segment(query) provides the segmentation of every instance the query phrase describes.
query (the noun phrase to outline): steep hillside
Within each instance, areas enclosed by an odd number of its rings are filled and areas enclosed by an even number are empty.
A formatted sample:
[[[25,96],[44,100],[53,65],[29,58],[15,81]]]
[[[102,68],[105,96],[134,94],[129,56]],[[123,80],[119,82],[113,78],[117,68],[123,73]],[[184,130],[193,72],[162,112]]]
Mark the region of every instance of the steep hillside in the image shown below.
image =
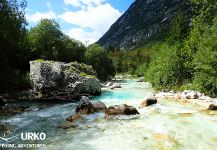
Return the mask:
[[[104,36],[100,38],[100,39],[97,43],[104,47],[113,47],[123,49],[131,49],[136,47],[150,40],[158,40],[162,38],[168,30],[170,23],[174,16],[176,16],[177,12],[181,12],[185,17],[189,17],[191,10],[190,6],[187,4],[187,0],[136,0],[124,14],[115,22]]]

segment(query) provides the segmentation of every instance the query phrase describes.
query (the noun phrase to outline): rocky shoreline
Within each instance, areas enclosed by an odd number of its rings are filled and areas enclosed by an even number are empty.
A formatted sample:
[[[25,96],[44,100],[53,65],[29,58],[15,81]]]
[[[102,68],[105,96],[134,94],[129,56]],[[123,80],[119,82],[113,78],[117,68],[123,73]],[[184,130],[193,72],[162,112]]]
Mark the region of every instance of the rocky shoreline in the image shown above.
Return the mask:
[[[164,100],[173,100],[182,103],[188,103],[194,106],[199,107],[204,110],[217,110],[217,98],[212,98],[200,92],[192,90],[184,90],[183,92],[167,91],[162,91],[154,93],[151,93],[145,97],[143,101],[140,105],[139,108],[142,108],[157,103],[157,101]],[[151,88],[152,86],[150,83],[146,82],[145,83],[144,77],[140,77],[142,78],[136,79],[135,78],[136,82],[139,82],[147,84],[148,85],[146,86]],[[113,89],[112,86],[113,85],[117,85],[116,83],[112,82],[107,82],[104,86],[104,87]],[[124,78],[120,77],[115,78],[118,80],[122,80]]]
[[[209,97],[202,93],[196,91],[190,90],[186,90],[182,92],[176,92],[172,91],[166,92],[160,92],[155,95],[156,98],[160,100],[172,100],[183,103],[187,103],[191,104],[195,106],[201,107],[202,109],[209,110],[217,110],[217,99]]]

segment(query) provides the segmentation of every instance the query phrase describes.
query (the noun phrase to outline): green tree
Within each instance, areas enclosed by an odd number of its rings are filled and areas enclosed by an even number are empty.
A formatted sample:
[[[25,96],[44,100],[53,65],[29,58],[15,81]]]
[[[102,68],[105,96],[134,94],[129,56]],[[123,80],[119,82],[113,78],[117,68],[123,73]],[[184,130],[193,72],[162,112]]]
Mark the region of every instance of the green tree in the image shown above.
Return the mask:
[[[114,76],[115,74],[115,69],[113,65],[112,60],[109,56],[105,49],[100,46],[101,45],[95,44],[93,44],[88,47],[86,53],[85,51],[85,55],[86,63],[92,65],[97,74],[97,77],[102,80],[106,80],[110,77]]]
[[[204,33],[198,41],[198,50],[194,58],[193,63],[195,66],[195,72],[193,84],[195,88],[209,95],[213,96],[217,96],[217,42],[216,44],[217,38],[217,17],[213,20],[214,24],[211,27],[206,29]]]
[[[115,68],[116,73],[118,73],[122,72],[122,62],[120,58],[121,57],[114,57],[112,58],[113,64]]]
[[[65,35],[64,35],[62,39],[63,43],[63,47],[59,53],[58,58],[58,60],[66,62],[73,62],[71,61],[84,62],[85,60],[84,56],[85,54],[86,48],[84,44],[82,42],[72,39]]]
[[[16,0],[1,0],[0,3],[0,57],[0,72],[1,70],[0,77],[0,92],[5,92],[6,88],[7,89],[15,88],[19,82],[19,77],[21,73],[20,71],[22,67],[20,66],[22,65],[24,60],[26,60],[21,57],[24,56],[27,51],[23,46],[25,42],[27,33],[27,30],[25,29],[26,23],[27,25],[24,15],[24,10],[26,6],[26,1],[22,1],[19,5]]]
[[[187,32],[186,21],[184,20],[186,20],[180,11],[178,11],[176,16],[175,17],[172,21],[170,26],[170,30],[166,39],[166,43],[170,44],[171,45],[172,45],[177,42],[181,42],[186,36]]]
[[[146,73],[145,74],[146,79],[153,84],[156,88],[161,89],[163,88],[170,89],[174,87],[179,84],[180,80],[182,80],[182,77],[180,71],[182,71],[182,62],[179,56],[180,45],[178,44],[171,46],[167,45],[169,44],[164,44],[160,49],[155,55],[152,59],[152,60]]]
[[[44,19],[40,21],[40,22],[37,26],[31,29],[29,33],[29,37],[30,43],[32,47],[32,52],[39,58],[45,59],[48,60],[58,60],[58,57],[59,53],[63,47],[63,43],[62,40],[63,34],[60,30],[59,24],[57,23],[53,20],[48,19]]]

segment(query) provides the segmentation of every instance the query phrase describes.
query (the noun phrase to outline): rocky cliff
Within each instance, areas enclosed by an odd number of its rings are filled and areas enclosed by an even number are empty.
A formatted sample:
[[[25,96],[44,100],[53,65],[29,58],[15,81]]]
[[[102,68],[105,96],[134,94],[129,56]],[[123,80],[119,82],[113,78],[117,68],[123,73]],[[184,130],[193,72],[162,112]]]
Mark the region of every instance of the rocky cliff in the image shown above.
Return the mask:
[[[191,7],[187,3],[188,0],[136,0],[124,14],[115,22],[104,36],[100,38],[100,39],[97,43],[104,47],[113,47],[123,49],[131,49],[140,45],[150,40],[154,39],[158,39],[164,36],[167,32],[170,25],[171,21],[176,15],[178,11],[183,13],[184,16],[188,17],[191,13]]]
[[[36,94],[35,94],[37,98],[46,99],[59,99],[68,100],[78,98],[82,95],[97,95],[101,93],[101,85],[99,81],[95,76],[95,73],[92,67],[92,66],[87,65],[83,64],[79,64],[75,62],[73,63],[54,62],[50,61],[31,61],[30,64],[30,76],[34,90]]]

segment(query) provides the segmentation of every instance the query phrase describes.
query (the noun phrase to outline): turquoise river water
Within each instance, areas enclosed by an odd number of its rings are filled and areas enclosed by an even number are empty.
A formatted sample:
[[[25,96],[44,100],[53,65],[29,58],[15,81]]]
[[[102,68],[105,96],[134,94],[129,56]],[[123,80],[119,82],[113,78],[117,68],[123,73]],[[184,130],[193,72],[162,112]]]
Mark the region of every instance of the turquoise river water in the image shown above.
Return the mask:
[[[140,115],[132,116],[119,116],[108,118],[104,118],[104,113],[97,113],[92,115],[84,116],[84,118],[75,122],[73,128],[64,129],[59,127],[66,119],[70,115],[74,113],[77,103],[60,104],[41,110],[29,112],[6,118],[1,120],[1,122],[7,122],[12,125],[16,125],[15,133],[14,134],[22,132],[44,132],[48,136],[44,142],[47,150],[217,150],[217,113],[201,111],[198,109],[187,104],[182,104],[168,100],[159,101],[156,105],[150,107],[139,109],[138,107],[142,100],[149,93],[153,91],[143,83],[139,83],[129,80],[127,80],[120,82],[122,88],[113,90],[107,89],[103,89],[103,92],[101,96],[93,97],[92,100],[99,100],[103,102],[108,106],[118,104],[128,104],[136,107],[140,113]],[[41,143],[36,141],[32,141],[29,143]],[[16,139],[15,143],[23,142]]]

